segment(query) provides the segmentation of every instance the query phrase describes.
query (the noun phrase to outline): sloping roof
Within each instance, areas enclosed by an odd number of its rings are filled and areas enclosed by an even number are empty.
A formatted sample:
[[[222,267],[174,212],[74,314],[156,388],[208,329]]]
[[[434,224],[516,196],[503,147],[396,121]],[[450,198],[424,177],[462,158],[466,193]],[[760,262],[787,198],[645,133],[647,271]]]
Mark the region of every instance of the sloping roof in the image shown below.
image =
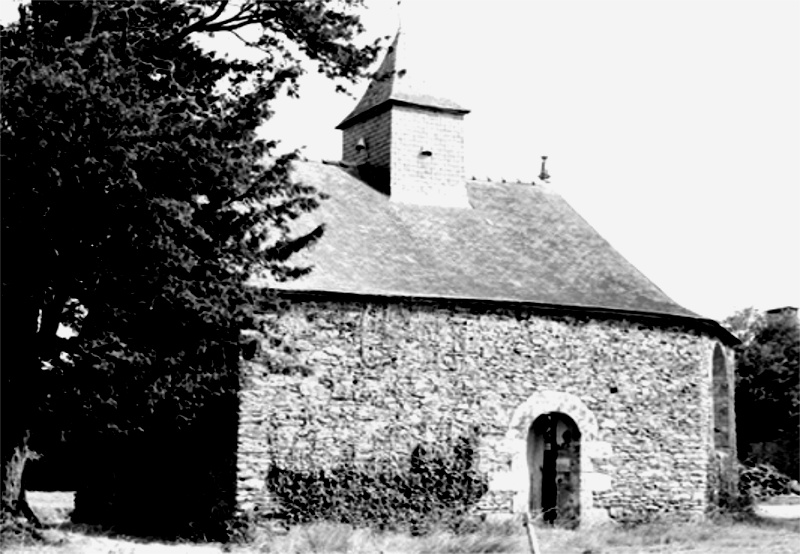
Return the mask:
[[[297,258],[298,263],[310,263],[314,270],[298,280],[274,285],[281,290],[381,296],[515,302],[696,318],[700,317],[675,303],[617,252],[557,194],[540,185],[470,181],[466,184],[472,209],[447,208],[396,203],[358,178],[356,171],[325,163],[301,162],[296,165],[296,178],[330,195],[314,213],[304,216],[303,227],[325,223],[324,237]]]
[[[364,95],[351,113],[338,125],[336,129],[343,129],[363,118],[392,104],[400,104],[411,105],[446,112],[465,114],[469,112],[454,101],[424,93],[427,88],[422,82],[415,78],[414,69],[407,68],[400,51],[400,33],[398,32],[374,78],[370,83]]]

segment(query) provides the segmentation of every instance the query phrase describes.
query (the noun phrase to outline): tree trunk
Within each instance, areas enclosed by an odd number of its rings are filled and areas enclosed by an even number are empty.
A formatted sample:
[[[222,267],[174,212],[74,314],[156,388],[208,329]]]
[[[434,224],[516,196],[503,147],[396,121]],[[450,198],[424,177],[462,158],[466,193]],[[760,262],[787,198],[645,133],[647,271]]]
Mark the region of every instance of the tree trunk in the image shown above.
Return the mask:
[[[37,459],[39,455],[28,448],[28,433],[25,433],[18,445],[12,448],[4,444],[3,456],[9,458],[3,460],[2,467],[2,509],[0,516],[5,521],[24,518],[35,527],[42,527],[41,522],[28,504],[22,479],[25,466],[28,460]]]
[[[23,475],[26,463],[37,456],[28,448],[28,440],[39,410],[39,396],[37,392],[36,383],[40,370],[37,348],[38,304],[30,286],[12,287],[7,280],[2,286],[2,368],[2,387],[0,391],[0,435],[2,439],[0,446],[0,482],[3,488],[0,498],[0,520],[4,523],[24,518],[35,525],[41,524],[27,503],[24,491]]]

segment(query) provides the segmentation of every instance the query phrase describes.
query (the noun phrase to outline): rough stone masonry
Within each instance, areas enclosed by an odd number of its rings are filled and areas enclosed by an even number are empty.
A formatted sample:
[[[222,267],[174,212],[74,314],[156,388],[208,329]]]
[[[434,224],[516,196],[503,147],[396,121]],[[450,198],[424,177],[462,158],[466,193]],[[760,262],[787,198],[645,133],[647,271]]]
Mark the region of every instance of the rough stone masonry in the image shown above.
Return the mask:
[[[529,488],[526,435],[535,417],[548,412],[564,413],[575,421],[581,434],[580,515],[581,524],[606,521],[640,521],[655,517],[687,519],[703,517],[711,508],[719,476],[714,441],[714,399],[712,366],[715,350],[724,352],[726,382],[732,382],[732,352],[714,339],[699,332],[673,327],[658,327],[617,318],[578,318],[526,308],[483,304],[401,301],[372,302],[320,300],[288,303],[282,311],[263,316],[275,334],[260,337],[264,351],[280,359],[281,372],[257,359],[243,363],[239,437],[237,502],[242,511],[265,514],[277,509],[275,499],[265,487],[264,477],[271,463],[284,467],[304,466],[331,467],[353,452],[362,460],[406,459],[415,445],[477,425],[480,431],[479,468],[489,476],[490,489],[477,508],[487,514],[512,514],[527,511]]]

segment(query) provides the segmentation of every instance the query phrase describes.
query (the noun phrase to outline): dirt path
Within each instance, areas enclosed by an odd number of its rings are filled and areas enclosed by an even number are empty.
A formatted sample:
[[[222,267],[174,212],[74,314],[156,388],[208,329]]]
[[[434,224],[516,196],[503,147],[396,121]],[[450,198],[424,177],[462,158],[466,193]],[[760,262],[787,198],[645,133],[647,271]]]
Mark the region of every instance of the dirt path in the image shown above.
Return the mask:
[[[758,516],[771,519],[786,520],[800,520],[800,504],[760,504],[755,507],[755,512]]]
[[[180,553],[195,554],[220,554],[225,551],[218,545],[172,544],[152,542],[137,542],[132,539],[126,538],[106,537],[56,529],[49,529],[44,532],[51,544],[20,545],[4,551],[10,554],[176,554]]]

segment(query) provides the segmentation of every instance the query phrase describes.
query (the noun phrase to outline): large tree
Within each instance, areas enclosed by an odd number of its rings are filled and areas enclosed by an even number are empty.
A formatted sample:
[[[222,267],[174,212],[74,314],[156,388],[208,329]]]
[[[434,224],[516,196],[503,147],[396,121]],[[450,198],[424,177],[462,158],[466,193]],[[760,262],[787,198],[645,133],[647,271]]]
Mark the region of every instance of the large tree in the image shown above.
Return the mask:
[[[318,204],[316,190],[291,179],[292,155],[269,158],[274,143],[257,138],[256,130],[270,117],[272,102],[279,94],[297,94],[298,76],[312,63],[338,84],[357,78],[378,53],[376,44],[355,46],[362,28],[356,11],[362,0],[240,1],[116,1],[38,2],[20,8],[20,20],[2,29],[2,237],[2,512],[5,517],[28,513],[21,481],[31,428],[47,402],[43,382],[47,372],[71,372],[74,383],[84,383],[76,395],[99,427],[125,434],[141,431],[142,412],[151,416],[171,407],[164,421],[178,422],[192,418],[194,404],[234,389],[242,329],[252,324],[254,312],[264,308],[263,295],[247,284],[254,274],[287,280],[308,269],[292,265],[290,256],[317,238],[322,228],[300,236],[290,233],[290,221]],[[256,61],[219,56],[198,47],[195,36],[226,33],[262,53]],[[78,335],[65,340],[57,334],[60,324],[70,325]]]
[[[794,310],[786,310],[775,313],[762,314],[752,309],[748,309],[728,318],[725,323],[743,341],[737,348],[737,376],[736,391],[737,441],[740,458],[747,463],[769,463],[794,478],[800,477],[800,461],[797,456],[800,451],[800,323]]]

